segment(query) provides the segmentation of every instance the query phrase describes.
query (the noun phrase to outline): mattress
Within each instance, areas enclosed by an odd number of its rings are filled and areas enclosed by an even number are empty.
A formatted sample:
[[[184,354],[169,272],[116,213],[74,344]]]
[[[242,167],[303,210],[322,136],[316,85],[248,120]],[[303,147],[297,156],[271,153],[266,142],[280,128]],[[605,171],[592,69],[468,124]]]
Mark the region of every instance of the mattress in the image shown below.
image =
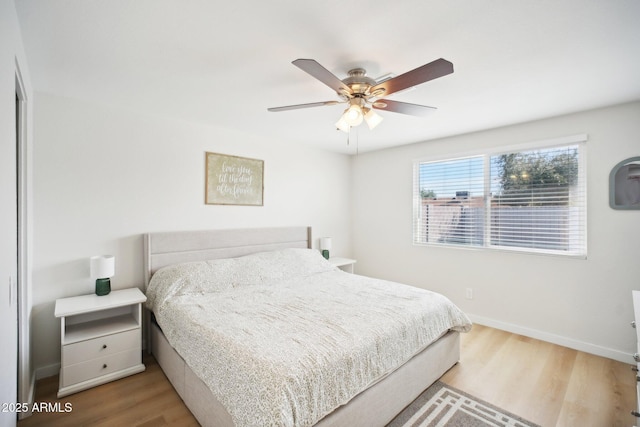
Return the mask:
[[[181,264],[164,268],[155,273],[148,287],[147,303],[168,340],[189,366],[225,407],[237,426],[310,426],[402,365],[448,330],[469,331],[471,324],[467,317],[444,296],[418,288],[346,273],[332,266],[316,251],[308,249],[288,249],[236,258]]]

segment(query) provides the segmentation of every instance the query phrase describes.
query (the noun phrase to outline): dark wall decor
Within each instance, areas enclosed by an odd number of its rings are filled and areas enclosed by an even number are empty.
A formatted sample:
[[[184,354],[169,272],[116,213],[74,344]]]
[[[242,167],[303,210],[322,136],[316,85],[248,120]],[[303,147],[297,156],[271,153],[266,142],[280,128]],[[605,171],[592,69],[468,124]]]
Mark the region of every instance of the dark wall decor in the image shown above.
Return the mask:
[[[609,201],[611,208],[625,210],[636,209],[640,209],[640,156],[629,158],[620,162],[612,169],[609,179],[609,193],[610,191]]]

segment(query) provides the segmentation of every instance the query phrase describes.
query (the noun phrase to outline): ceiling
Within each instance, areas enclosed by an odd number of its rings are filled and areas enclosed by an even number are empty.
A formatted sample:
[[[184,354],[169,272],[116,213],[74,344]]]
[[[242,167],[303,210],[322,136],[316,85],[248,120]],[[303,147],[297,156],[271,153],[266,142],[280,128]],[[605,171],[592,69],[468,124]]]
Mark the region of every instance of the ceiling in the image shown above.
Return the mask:
[[[34,90],[175,118],[252,132],[269,139],[313,146],[338,152],[362,152],[538,119],[640,99],[640,2],[636,0],[443,0],[361,1],[247,0],[227,1],[195,0],[16,0]],[[290,63],[297,58],[313,58],[342,79],[350,68],[363,67],[373,79],[391,73],[398,75],[441,57],[454,63],[454,73],[389,97],[396,100],[438,107],[438,111],[425,119],[382,111],[383,123],[371,132],[365,124],[352,131],[349,146],[346,134],[336,130],[334,125],[345,106],[337,105],[274,113],[266,110],[270,107],[338,99],[333,91]]]

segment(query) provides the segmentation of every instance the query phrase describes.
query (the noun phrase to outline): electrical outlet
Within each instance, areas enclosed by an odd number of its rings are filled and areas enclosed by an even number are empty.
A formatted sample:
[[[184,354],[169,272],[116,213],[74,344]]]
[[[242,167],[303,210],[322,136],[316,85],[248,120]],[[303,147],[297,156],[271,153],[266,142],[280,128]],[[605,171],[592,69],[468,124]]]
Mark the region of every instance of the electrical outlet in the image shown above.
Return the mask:
[[[465,297],[470,300],[473,299],[473,289],[471,288],[466,288],[465,293]]]

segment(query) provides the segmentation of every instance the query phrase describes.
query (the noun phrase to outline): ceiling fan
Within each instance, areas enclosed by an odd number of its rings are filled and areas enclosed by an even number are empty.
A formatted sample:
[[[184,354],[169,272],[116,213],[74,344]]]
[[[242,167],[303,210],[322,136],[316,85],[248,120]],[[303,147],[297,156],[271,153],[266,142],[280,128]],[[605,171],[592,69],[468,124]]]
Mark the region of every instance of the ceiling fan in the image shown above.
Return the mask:
[[[275,112],[314,107],[342,104],[349,104],[336,124],[337,128],[345,132],[349,132],[350,128],[361,124],[364,119],[371,130],[382,121],[382,117],[375,113],[374,109],[416,116],[424,116],[437,109],[433,107],[390,100],[384,97],[418,85],[437,78],[453,73],[453,63],[441,58],[395,77],[378,82],[366,75],[366,70],[362,68],[356,68],[349,71],[347,77],[341,80],[316,61],[312,59],[298,59],[292,62],[296,66],[320,81],[335,91],[340,100],[309,103],[268,108],[268,111]]]

